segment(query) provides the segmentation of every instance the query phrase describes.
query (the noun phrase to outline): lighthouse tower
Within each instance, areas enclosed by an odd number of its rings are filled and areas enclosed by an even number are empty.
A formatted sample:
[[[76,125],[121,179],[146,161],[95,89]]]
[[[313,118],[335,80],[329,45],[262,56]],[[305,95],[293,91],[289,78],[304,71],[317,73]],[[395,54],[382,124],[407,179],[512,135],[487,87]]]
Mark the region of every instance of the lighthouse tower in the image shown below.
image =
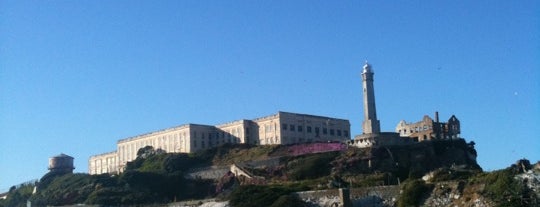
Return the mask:
[[[374,88],[373,83],[374,79],[373,78],[374,74],[372,71],[371,64],[370,66],[367,61],[363,67],[363,70],[361,74],[362,78],[363,92],[364,118],[363,125],[363,134],[380,134],[380,123],[377,118],[375,102]]]

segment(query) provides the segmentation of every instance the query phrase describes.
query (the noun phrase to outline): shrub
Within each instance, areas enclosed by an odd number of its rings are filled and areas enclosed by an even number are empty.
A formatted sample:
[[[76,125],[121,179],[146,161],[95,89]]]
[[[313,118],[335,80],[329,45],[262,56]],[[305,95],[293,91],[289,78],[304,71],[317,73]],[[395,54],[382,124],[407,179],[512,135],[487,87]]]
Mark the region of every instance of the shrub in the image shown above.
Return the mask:
[[[406,181],[403,186],[401,195],[400,195],[397,203],[399,207],[418,206],[425,197],[427,197],[426,195],[432,188],[432,186],[427,184],[422,180],[417,179],[417,180]]]
[[[270,206],[273,207],[296,207],[305,206],[305,204],[299,197],[291,195],[282,195]]]
[[[494,171],[494,172],[482,174],[480,178],[476,179],[486,184],[483,194],[490,198],[498,204],[498,206],[528,206],[528,204],[524,203],[522,198],[534,198],[535,196],[523,183],[514,178],[515,176],[514,169],[508,168],[509,169]]]
[[[263,186],[247,185],[238,187],[230,196],[230,202],[231,206],[236,207],[248,207],[271,206],[302,206],[304,203],[297,198],[290,196],[289,194],[297,190],[293,188],[288,188],[280,186]]]
[[[7,199],[4,200],[0,199],[0,206],[15,207],[25,207],[26,205],[27,200],[31,197],[35,184],[31,183],[27,183],[17,187],[13,186],[8,193]]]
[[[289,163],[288,167],[289,169],[289,177],[295,180],[299,180],[319,178],[320,177],[330,175],[331,169],[331,164],[330,166],[331,161],[337,157],[338,153],[333,152],[329,153],[325,153],[310,155],[303,157],[298,158]]]
[[[53,177],[49,177],[46,179],[41,179],[47,182],[39,182],[40,189],[31,198],[33,204],[38,206],[53,205],[66,205],[70,204],[81,203],[85,201],[87,197],[95,188],[96,181],[93,177],[86,174],[76,173],[78,174],[67,174]]]

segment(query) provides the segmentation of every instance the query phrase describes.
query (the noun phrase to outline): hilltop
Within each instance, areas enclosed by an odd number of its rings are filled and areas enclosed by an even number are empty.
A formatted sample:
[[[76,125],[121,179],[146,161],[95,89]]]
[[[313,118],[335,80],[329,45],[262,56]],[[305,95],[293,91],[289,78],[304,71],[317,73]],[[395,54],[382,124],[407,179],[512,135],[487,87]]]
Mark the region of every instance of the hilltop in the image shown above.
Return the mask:
[[[401,189],[402,194],[390,195],[394,200],[381,197],[381,206],[397,205],[401,206],[421,204],[439,206],[461,203],[483,202],[487,205],[522,204],[524,199],[530,202],[538,197],[534,187],[524,184],[523,180],[534,181],[534,174],[524,175],[534,167],[527,161],[522,161],[506,169],[485,174],[475,160],[476,154],[473,143],[466,143],[463,139],[420,142],[412,145],[377,148],[356,148],[337,143],[318,143],[295,145],[253,146],[241,144],[237,145],[227,145],[191,154],[179,153],[166,153],[162,150],[146,147],[139,150],[137,159],[129,163],[123,173],[116,175],[61,174],[49,173],[43,176],[38,183],[10,190],[7,200],[0,201],[0,206],[25,206],[27,198],[35,205],[65,205],[80,204],[111,205],[160,204],[197,199],[229,200],[231,206],[280,206],[289,205],[294,206],[315,205],[316,201],[305,201],[292,192],[335,189],[345,187],[353,189],[371,188],[375,186],[387,186]],[[36,193],[32,194],[32,189],[36,185]],[[519,175],[523,178],[513,179]]]

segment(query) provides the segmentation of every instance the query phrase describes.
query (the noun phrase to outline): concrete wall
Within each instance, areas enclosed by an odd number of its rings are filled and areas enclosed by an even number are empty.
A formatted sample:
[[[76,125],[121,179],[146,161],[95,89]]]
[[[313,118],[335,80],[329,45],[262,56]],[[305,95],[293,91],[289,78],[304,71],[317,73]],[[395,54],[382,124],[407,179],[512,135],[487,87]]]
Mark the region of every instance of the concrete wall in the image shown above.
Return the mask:
[[[364,134],[355,136],[355,139],[350,142],[350,145],[360,148],[373,147],[386,146],[405,145],[414,143],[415,141],[412,139],[404,137],[400,137],[398,133],[388,132],[382,132],[378,134]]]
[[[223,167],[208,167],[192,169],[187,173],[186,172],[185,178],[190,179],[210,179],[217,180],[224,176],[226,173],[230,171],[230,166],[225,166]]]
[[[351,202],[353,206],[393,206],[397,200],[400,190],[400,186],[381,186],[377,187],[356,188],[350,189],[350,196]],[[328,189],[330,190],[311,191],[297,192],[292,194],[299,196],[303,200],[316,206],[320,206],[322,207],[335,205],[336,202],[340,206],[342,206],[341,199],[339,196],[339,189]]]

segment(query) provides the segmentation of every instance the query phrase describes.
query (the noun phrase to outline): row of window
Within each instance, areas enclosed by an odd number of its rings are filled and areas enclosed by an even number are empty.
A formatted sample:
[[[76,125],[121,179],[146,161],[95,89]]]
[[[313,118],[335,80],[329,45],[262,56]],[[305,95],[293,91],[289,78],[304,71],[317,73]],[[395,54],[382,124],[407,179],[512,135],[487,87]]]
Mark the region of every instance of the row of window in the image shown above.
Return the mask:
[[[418,127],[418,126],[414,128],[412,128],[408,130],[409,132],[410,133],[423,131],[432,130],[432,126],[423,125],[425,126],[421,127]],[[405,134],[407,133],[407,129],[403,129],[403,133]],[[402,130],[397,131],[401,134]]]
[[[348,130],[332,129],[328,129],[323,127],[322,129],[322,133],[325,135],[329,134],[332,135],[343,136],[348,137],[349,135]],[[282,130],[287,131],[287,130],[295,132],[295,131],[299,132],[303,132],[304,131],[304,127],[300,125],[296,126],[292,124],[282,124]],[[318,127],[314,127],[314,131],[317,136],[318,136],[320,132],[320,128]],[[306,126],[306,132],[308,133],[312,133],[312,127],[310,126]]]
[[[226,131],[210,132],[204,133],[206,132],[200,132],[200,135],[202,139],[205,139],[207,136],[209,140],[210,139],[214,138],[214,136],[219,139],[219,138],[223,139],[224,138],[239,137],[240,137],[241,133],[242,133],[240,128],[237,129],[228,130]],[[198,138],[198,133],[195,131],[193,131],[193,138]],[[249,134],[249,132],[248,128],[245,129],[246,134]]]
[[[208,147],[212,147],[218,145],[228,143],[239,143],[240,141],[240,140],[236,138],[232,138],[232,140],[230,136],[228,139],[223,139],[222,137],[221,142],[218,138],[215,143],[210,140],[208,142]],[[200,141],[201,145],[200,144],[201,148],[206,148],[207,146],[204,140],[202,140]],[[198,144],[198,140],[193,140],[193,147],[196,148],[198,147],[197,142]]]

